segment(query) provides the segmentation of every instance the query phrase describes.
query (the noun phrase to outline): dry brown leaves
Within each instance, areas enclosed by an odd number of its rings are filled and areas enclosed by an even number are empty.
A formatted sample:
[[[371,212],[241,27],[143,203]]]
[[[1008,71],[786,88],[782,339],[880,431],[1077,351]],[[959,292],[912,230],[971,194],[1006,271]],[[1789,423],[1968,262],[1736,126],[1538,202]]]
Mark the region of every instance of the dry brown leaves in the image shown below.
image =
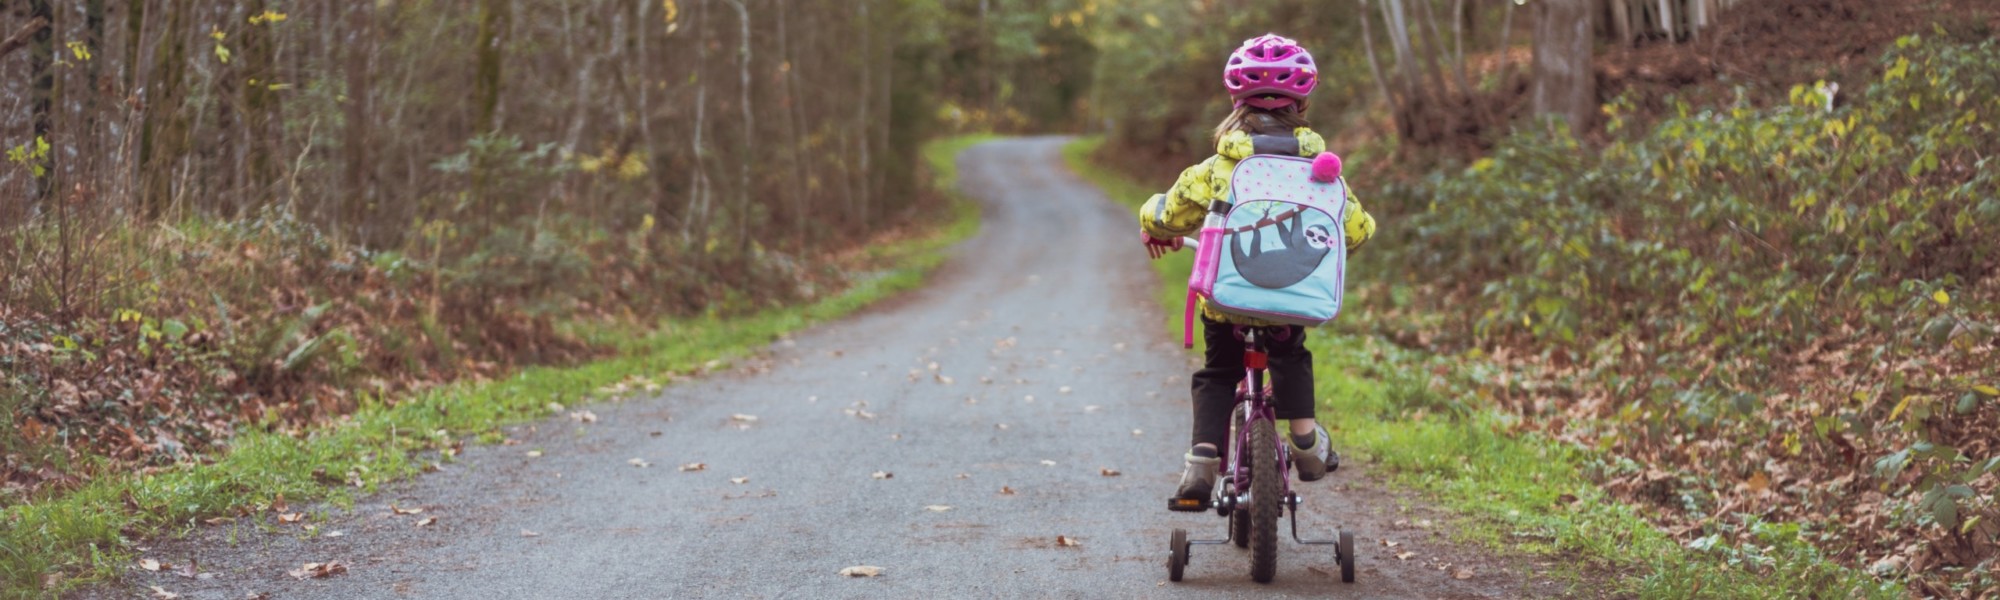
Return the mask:
[[[302,580],[312,578],[324,578],[346,573],[348,572],[348,566],[338,561],[330,561],[323,563],[305,563],[300,568],[287,571],[287,574],[295,579]]]

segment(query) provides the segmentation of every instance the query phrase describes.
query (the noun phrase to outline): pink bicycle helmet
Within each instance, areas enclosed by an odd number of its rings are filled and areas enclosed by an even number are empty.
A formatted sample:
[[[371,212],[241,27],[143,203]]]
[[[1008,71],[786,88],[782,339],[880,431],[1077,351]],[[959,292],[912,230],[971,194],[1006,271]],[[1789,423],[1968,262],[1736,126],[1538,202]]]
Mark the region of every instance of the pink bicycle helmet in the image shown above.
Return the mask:
[[[1224,83],[1237,108],[1246,105],[1269,110],[1293,105],[1306,99],[1318,82],[1316,65],[1311,55],[1293,40],[1272,33],[1246,41],[1232,53],[1225,68]]]

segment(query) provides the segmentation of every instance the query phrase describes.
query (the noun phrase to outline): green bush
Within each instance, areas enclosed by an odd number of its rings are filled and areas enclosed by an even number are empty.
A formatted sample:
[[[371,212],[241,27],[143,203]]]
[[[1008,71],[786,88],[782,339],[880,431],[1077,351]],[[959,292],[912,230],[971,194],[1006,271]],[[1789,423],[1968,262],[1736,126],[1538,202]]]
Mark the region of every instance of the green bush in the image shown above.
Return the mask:
[[[1989,456],[1964,456],[1957,448],[1992,448],[2000,361],[1992,360],[2000,314],[2000,164],[2000,42],[1940,44],[1911,35],[1883,57],[1883,76],[1847,102],[1823,84],[1797,86],[1780,106],[1698,110],[1684,104],[1647,133],[1624,132],[1633,102],[1623,98],[1605,107],[1614,141],[1588,148],[1558,126],[1519,131],[1483,160],[1388,188],[1376,196],[1386,209],[1385,238],[1357,256],[1357,271],[1392,272],[1418,311],[1445,315],[1426,339],[1442,347],[1497,352],[1536,373],[1536,389],[1504,389],[1528,410],[1563,410],[1611,422],[1583,439],[1695,475],[1664,496],[1693,519],[1779,485],[1783,471],[1807,489],[1785,490],[1779,509],[1801,518],[1830,506],[1831,515],[1869,501],[1823,486],[1861,461],[1885,460],[1855,485],[1887,493],[1888,522],[1869,522],[1902,535],[1833,543],[1869,561],[1912,546],[1983,545],[1987,550],[1943,554],[1931,564],[1967,566],[1993,556],[1993,488]],[[1386,319],[1379,327],[1412,327],[1407,320]]]

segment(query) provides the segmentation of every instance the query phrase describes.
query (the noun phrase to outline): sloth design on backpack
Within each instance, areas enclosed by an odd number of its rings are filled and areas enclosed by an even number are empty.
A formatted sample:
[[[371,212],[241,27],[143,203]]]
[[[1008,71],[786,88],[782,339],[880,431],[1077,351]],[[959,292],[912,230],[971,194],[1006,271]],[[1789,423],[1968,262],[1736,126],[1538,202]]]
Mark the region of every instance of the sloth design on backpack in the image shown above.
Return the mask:
[[[1236,269],[1248,283],[1267,289],[1281,289],[1298,284],[1318,269],[1330,251],[1328,232],[1325,225],[1315,224],[1308,226],[1303,224],[1306,210],[1291,210],[1289,219],[1279,219],[1274,222],[1281,245],[1277,250],[1266,249],[1263,242],[1264,226],[1250,230],[1249,251],[1244,250],[1242,233],[1231,234],[1229,244]]]

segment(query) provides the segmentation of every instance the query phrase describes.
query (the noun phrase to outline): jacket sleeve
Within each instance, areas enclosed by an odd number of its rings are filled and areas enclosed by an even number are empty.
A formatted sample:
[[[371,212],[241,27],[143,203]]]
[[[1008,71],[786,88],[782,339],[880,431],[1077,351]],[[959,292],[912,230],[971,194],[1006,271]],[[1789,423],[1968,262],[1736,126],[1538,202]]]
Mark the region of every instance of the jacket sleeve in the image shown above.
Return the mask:
[[[1170,239],[1194,234],[1198,231],[1205,216],[1208,204],[1213,199],[1221,197],[1211,174],[1212,159],[1185,169],[1171,190],[1163,195],[1156,195],[1141,208],[1139,217],[1142,229],[1146,234],[1158,239]]]
[[[1374,218],[1365,209],[1354,194],[1350,186],[1347,191],[1348,199],[1342,221],[1345,223],[1345,241],[1347,249],[1351,251],[1363,245],[1375,235],[1376,225]]]

